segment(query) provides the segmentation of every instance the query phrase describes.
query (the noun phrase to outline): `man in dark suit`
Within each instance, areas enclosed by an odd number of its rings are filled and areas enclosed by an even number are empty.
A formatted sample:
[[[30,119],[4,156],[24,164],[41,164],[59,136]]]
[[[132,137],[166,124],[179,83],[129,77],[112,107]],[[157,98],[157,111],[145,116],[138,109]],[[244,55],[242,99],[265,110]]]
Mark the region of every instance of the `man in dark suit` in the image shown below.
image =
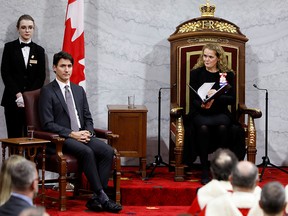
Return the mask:
[[[31,41],[35,27],[34,20],[31,16],[24,14],[18,20],[17,25],[17,29],[19,33],[19,38],[14,41],[6,43],[4,48],[1,67],[1,74],[5,87],[1,104],[4,108],[7,130],[8,136],[9,138],[16,137],[21,137],[26,134],[26,129],[24,109],[23,110],[24,104],[22,94],[23,92],[38,89],[42,87],[46,76],[45,73],[45,52],[42,47]]]
[[[0,207],[0,215],[11,216],[17,216],[25,209],[33,206],[33,199],[35,195],[38,191],[38,175],[35,164],[32,162],[23,158],[23,162],[22,160],[21,163],[18,163],[10,170],[12,191],[10,198]]]
[[[41,89],[39,104],[39,112],[41,124],[44,130],[59,134],[62,137],[66,138],[63,148],[64,152],[69,153],[77,157],[88,180],[94,192],[93,198],[87,202],[86,206],[91,210],[98,211],[102,210],[112,212],[118,212],[123,208],[110,199],[103,190],[107,187],[114,154],[113,148],[95,137],[94,132],[93,122],[89,108],[85,92],[83,88],[70,82],[74,60],[70,54],[61,51],[53,56],[53,69],[56,74],[56,79]]]

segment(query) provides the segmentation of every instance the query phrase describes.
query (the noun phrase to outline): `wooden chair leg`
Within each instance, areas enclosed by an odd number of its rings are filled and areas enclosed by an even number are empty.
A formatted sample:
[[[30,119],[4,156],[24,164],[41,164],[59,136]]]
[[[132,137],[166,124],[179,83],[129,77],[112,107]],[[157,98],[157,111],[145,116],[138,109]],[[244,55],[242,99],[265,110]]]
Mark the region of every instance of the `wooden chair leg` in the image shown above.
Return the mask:
[[[182,162],[183,153],[184,137],[184,129],[183,120],[181,116],[177,118],[176,123],[176,141],[174,150],[175,158],[175,173],[174,180],[177,181],[184,181],[184,166]]]
[[[65,139],[56,137],[53,141],[56,145],[56,151],[58,164],[59,176],[58,180],[59,184],[59,211],[66,211],[67,196],[66,195],[67,171],[66,158],[64,158],[62,151],[63,144]]]
[[[120,204],[121,200],[120,186],[121,176],[121,164],[120,155],[117,151],[115,154],[115,161],[116,159],[115,164],[115,167],[113,175],[113,181],[115,192],[115,202],[118,204]]]
[[[66,176],[66,159],[62,159],[64,160],[61,160],[60,165],[59,182],[59,210],[62,211],[66,211],[66,204],[67,200],[66,191],[66,185],[67,181]]]

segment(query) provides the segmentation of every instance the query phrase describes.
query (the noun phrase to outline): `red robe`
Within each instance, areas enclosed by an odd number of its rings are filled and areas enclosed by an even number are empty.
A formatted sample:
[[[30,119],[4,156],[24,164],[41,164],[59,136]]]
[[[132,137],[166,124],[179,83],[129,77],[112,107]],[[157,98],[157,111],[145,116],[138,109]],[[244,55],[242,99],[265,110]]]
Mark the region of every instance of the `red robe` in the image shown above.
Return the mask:
[[[228,181],[219,181],[214,179],[207,184],[199,189],[196,196],[193,201],[188,211],[188,213],[194,215],[200,213],[204,208],[209,201],[214,199],[217,197],[225,194],[229,192],[227,191],[232,191],[232,186],[230,182]]]
[[[226,216],[232,216],[230,215],[237,216],[261,216],[261,214],[255,214],[254,209],[257,209],[258,204],[260,197],[261,189],[260,187],[256,187],[254,193],[244,192],[238,192],[228,193],[218,197],[207,204],[206,208],[198,215],[201,216],[213,216],[217,215]]]

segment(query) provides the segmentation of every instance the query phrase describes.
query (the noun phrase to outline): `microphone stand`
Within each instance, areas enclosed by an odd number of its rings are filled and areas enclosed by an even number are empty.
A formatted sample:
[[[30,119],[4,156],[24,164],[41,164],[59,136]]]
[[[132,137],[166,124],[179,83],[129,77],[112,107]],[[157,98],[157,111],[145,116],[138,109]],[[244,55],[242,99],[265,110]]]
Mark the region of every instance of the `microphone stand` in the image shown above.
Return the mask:
[[[263,168],[259,179],[261,183],[264,174],[265,168],[269,165],[282,171],[288,174],[288,171],[285,170],[277,166],[270,162],[270,160],[268,156],[268,91],[269,90],[265,89],[257,88],[259,87],[255,84],[253,84],[254,87],[259,90],[264,90],[266,91],[265,102],[266,100],[265,109],[265,156],[262,157],[263,161],[261,162],[263,163],[259,165],[264,167]]]
[[[161,128],[161,90],[164,89],[171,89],[171,87],[163,87],[159,89],[158,98],[158,147],[158,153],[155,157],[155,161],[148,166],[150,168],[152,165],[153,167],[151,171],[148,176],[145,180],[147,180],[153,176],[155,170],[158,166],[162,164],[169,167],[170,165],[167,163],[163,161],[161,154],[160,144]],[[172,88],[177,85],[175,83]]]

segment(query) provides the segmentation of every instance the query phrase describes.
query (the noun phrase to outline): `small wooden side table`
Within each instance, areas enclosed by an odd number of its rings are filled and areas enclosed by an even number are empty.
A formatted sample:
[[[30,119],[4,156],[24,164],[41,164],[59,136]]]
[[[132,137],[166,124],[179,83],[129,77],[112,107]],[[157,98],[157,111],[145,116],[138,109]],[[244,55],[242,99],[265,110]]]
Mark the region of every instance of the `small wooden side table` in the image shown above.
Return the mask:
[[[44,186],[45,180],[45,167],[46,143],[50,143],[50,141],[49,140],[39,139],[36,138],[30,139],[27,137],[22,137],[20,138],[12,138],[0,139],[0,142],[2,142],[2,162],[6,161],[5,160],[6,152],[6,147],[8,147],[9,155],[14,154],[16,154],[24,156],[24,153],[26,153],[25,156],[27,156],[31,161],[35,162],[35,158],[37,154],[37,149],[40,148],[42,149],[42,155],[43,153],[42,162],[42,202],[44,205],[45,190]]]
[[[113,147],[117,149],[121,157],[134,157],[139,158],[140,167],[140,171],[142,175],[142,179],[146,177],[146,161],[147,129],[147,110],[146,106],[142,105],[136,105],[135,108],[128,108],[128,105],[108,105],[108,129],[119,135],[119,138]]]

